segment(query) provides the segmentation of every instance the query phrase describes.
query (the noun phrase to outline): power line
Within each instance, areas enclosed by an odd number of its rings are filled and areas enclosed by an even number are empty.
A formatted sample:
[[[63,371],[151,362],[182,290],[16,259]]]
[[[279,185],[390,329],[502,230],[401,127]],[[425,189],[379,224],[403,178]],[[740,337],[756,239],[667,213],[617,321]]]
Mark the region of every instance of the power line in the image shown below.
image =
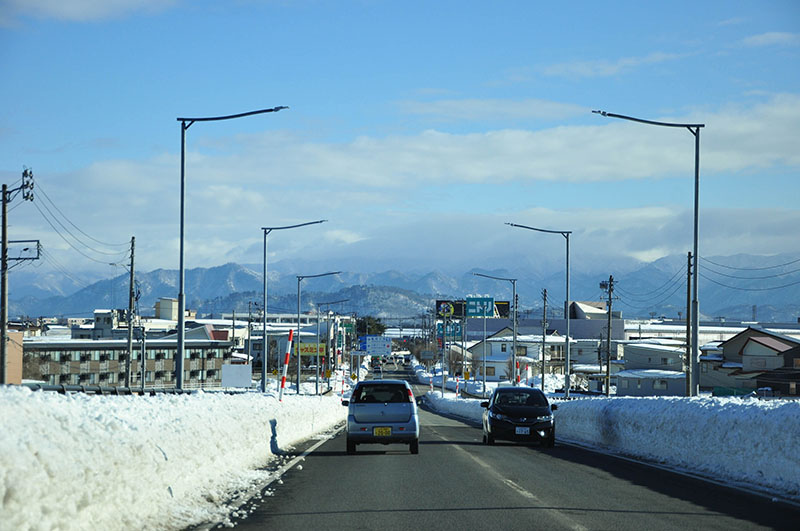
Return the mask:
[[[634,309],[643,310],[661,306],[667,301],[671,299],[678,291],[682,289],[686,286],[686,281],[676,284],[675,290],[665,297],[658,302],[648,305],[644,306],[640,306],[629,303],[622,297],[618,297],[618,300],[623,304]]]
[[[46,204],[42,203],[42,205],[51,217],[55,221],[76,241],[88,249],[99,254],[107,255],[112,256],[116,256],[124,253],[127,251],[117,251],[111,252],[97,249],[88,244],[84,242],[79,238],[57,218],[47,206]],[[44,213],[37,207],[37,208],[44,217]]]
[[[717,281],[701,273],[700,274],[701,277],[713,283],[726,288],[742,291],[768,291],[785,288],[793,286],[800,284],[800,280],[787,284],[779,286],[770,287],[762,288],[745,288],[733,286],[728,285]]]
[[[618,283],[615,285],[615,289],[621,292],[622,294],[634,299],[643,299],[636,302],[646,302],[652,299],[660,297],[663,293],[676,285],[677,279],[680,276],[685,273],[685,268],[681,270],[679,269],[674,275],[658,288],[642,294],[631,293],[620,287]],[[681,281],[684,285],[685,283],[681,277]],[[653,297],[649,295],[654,294]]]
[[[116,246],[122,247],[123,246],[127,246],[130,244],[128,242],[118,243],[108,243],[104,242],[92,237],[82,230],[69,219],[57,206],[49,197],[46,193],[39,182],[38,184],[37,189],[45,198],[66,221],[73,227],[82,234],[88,238],[100,244],[113,247]]]
[[[760,280],[764,279],[775,278],[788,275],[795,273],[800,272],[800,268],[785,272],[771,275],[759,276],[753,276],[749,277],[743,276],[732,275],[720,272],[708,267],[704,267],[705,270],[716,274],[722,276],[729,278],[745,280]]]
[[[800,258],[791,261],[783,264],[776,265],[763,267],[753,268],[743,268],[735,267],[717,263],[711,260],[704,257],[700,257],[701,259],[714,265],[728,269],[743,271],[756,271],[772,269],[782,267],[796,263],[800,262]]]
[[[45,214],[41,210],[36,202],[34,202],[34,205],[45,220],[58,235],[71,247],[80,254],[92,261],[103,264],[107,265],[109,262],[96,259],[90,256],[74,245],[60,232]]]

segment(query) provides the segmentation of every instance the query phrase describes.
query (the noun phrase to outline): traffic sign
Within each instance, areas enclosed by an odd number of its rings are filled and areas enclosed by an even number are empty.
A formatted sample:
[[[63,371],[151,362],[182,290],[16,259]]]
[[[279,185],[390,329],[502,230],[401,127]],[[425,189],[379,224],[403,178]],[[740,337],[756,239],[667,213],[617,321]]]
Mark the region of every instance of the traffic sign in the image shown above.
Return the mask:
[[[447,322],[447,335],[448,339],[460,338],[462,334],[462,330],[461,323],[457,321]],[[442,323],[437,323],[437,337],[442,337]]]
[[[494,299],[491,297],[475,297],[475,298],[466,298],[467,306],[467,316],[472,317],[494,317]]]
[[[391,337],[374,335],[372,336],[366,336],[365,341],[367,354],[371,356],[387,356],[391,355]]]

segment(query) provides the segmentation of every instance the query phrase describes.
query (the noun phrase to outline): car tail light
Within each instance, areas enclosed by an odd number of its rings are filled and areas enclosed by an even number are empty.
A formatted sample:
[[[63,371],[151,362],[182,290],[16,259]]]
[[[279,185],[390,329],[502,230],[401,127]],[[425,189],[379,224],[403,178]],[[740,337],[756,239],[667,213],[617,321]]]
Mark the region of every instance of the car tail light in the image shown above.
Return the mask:
[[[411,389],[407,388],[408,398],[409,398],[409,402],[413,403],[414,401],[414,397]]]

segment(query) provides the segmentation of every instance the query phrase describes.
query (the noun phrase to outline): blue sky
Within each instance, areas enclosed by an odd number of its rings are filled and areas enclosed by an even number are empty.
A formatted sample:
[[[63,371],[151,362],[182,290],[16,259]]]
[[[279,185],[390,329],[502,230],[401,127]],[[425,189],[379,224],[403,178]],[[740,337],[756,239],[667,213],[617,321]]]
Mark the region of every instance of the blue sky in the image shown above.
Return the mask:
[[[40,239],[48,257],[29,267],[120,274],[106,264],[120,248],[97,243],[123,243],[137,236],[137,269],[178,268],[180,136],[179,116],[219,116],[285,104],[290,110],[217,123],[196,123],[187,131],[186,266],[261,262],[261,225],[284,225],[325,218],[328,224],[278,234],[270,238],[270,262],[305,260],[343,270],[518,268],[563,261],[563,239],[506,227],[505,222],[571,231],[574,261],[607,266],[610,273],[632,260],[650,260],[691,250],[694,141],[688,130],[653,127],[600,117],[592,108],[654,120],[707,124],[701,133],[700,256],[800,252],[800,178],[800,2],[573,2],[558,6],[542,2],[237,1],[233,2],[0,0],[0,179],[14,186],[25,166],[33,168],[38,188],[35,203],[12,204],[9,239]],[[52,218],[62,218],[88,248],[74,241]]]

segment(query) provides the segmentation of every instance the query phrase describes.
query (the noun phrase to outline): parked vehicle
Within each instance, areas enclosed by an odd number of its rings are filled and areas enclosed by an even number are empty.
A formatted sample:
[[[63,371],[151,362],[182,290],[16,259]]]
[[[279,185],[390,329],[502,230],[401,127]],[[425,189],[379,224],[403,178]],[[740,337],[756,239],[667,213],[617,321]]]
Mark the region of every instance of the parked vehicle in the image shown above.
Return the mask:
[[[356,454],[356,445],[364,443],[392,444],[393,443],[408,444],[412,454],[419,454],[419,422],[416,402],[409,384],[402,380],[365,380],[356,384],[349,400],[343,400],[342,405],[349,407],[346,432],[348,454]]]
[[[492,445],[499,439],[521,442],[538,442],[547,447],[553,447],[555,442],[555,423],[553,413],[557,408],[555,404],[551,406],[542,390],[526,387],[499,387],[494,392],[490,400],[480,405],[485,408],[482,418],[484,443]]]

